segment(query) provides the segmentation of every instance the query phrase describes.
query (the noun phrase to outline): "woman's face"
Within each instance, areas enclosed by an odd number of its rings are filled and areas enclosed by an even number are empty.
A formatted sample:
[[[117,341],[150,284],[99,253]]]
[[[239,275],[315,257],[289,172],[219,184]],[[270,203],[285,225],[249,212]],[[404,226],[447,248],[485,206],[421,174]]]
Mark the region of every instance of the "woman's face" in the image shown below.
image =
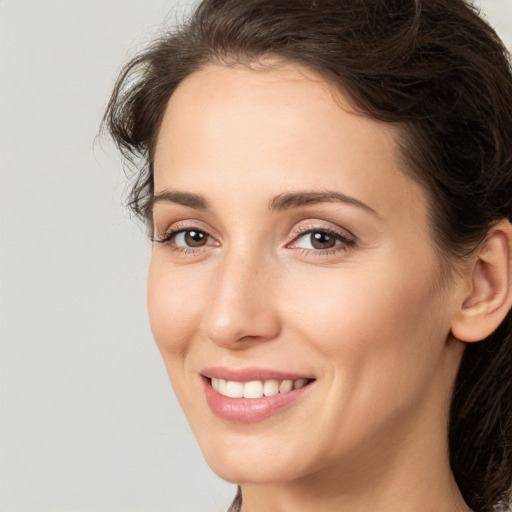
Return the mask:
[[[449,337],[451,317],[457,304],[450,287],[439,285],[439,264],[429,229],[425,194],[404,172],[393,127],[355,113],[341,94],[335,94],[319,76],[291,64],[275,71],[211,66],[193,74],[180,85],[169,101],[157,142],[154,169],[154,245],[149,273],[148,298],[151,327],[177,396],[209,464],[222,478],[237,482],[278,482],[343,470],[347,474],[378,467],[412,452],[416,458],[444,444],[449,397],[462,349]]]

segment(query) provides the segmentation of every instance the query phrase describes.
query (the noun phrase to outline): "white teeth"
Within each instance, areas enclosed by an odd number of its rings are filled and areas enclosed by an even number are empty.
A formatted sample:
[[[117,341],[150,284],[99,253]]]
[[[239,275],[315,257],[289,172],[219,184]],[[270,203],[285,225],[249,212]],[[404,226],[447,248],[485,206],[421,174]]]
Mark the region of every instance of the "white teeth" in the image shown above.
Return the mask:
[[[282,393],[288,392],[292,390],[293,388],[293,381],[291,380],[286,380],[282,381],[279,387],[279,392]]]
[[[227,381],[226,384],[226,396],[233,398],[242,398],[244,395],[244,383],[240,382],[232,381]]]
[[[299,379],[293,382],[295,383],[293,384],[294,388],[295,389],[299,389],[305,386],[307,382],[307,380],[305,379]]]
[[[244,389],[243,396],[246,398],[261,398],[263,395],[263,383],[260,381],[253,381],[244,383]]]
[[[263,394],[266,396],[273,396],[278,394],[279,392],[279,382],[276,380],[268,380],[264,382],[263,387]]]
[[[265,381],[251,381],[247,382],[227,381],[223,379],[215,378],[211,378],[211,384],[214,390],[223,395],[232,398],[258,398],[274,396],[280,393],[286,393],[295,389],[299,389],[303,387],[308,383],[308,379],[287,380],[279,381],[274,379],[270,379]]]

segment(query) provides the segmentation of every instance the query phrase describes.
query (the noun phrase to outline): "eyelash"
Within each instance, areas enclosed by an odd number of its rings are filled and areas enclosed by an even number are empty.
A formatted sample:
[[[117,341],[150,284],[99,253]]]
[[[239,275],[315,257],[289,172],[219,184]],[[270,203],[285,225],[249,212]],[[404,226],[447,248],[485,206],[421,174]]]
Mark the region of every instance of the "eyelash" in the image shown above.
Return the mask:
[[[356,245],[355,239],[332,229],[321,227],[299,229],[292,233],[292,241],[286,245],[288,247],[292,244],[297,242],[302,237],[316,233],[326,234],[333,237],[341,243],[330,248],[320,249],[296,248],[301,250],[301,255],[309,255],[320,256],[333,255],[343,251],[347,251]],[[209,238],[214,238],[204,230],[194,226],[177,224],[158,238],[151,238],[152,242],[168,246],[170,250],[178,254],[198,254],[207,249],[208,245],[200,246],[195,248],[175,245],[171,242],[180,234],[189,231],[194,231],[202,233]]]
[[[170,250],[179,255],[183,254],[184,255],[192,253],[197,254],[204,251],[206,249],[207,245],[194,248],[193,247],[179,246],[173,244],[172,241],[181,233],[185,233],[188,231],[193,231],[202,233],[209,238],[213,238],[204,230],[191,225],[181,224],[176,224],[162,235],[157,238],[151,238],[151,242],[169,246]]]
[[[355,238],[346,235],[335,230],[323,227],[316,227],[312,228],[299,229],[293,233],[293,238],[291,244],[296,243],[300,238],[317,233],[326,234],[333,237],[337,241],[341,242],[341,243],[330,248],[322,249],[314,249],[300,248],[302,255],[324,256],[329,255],[334,255],[348,250],[354,247],[356,244]]]

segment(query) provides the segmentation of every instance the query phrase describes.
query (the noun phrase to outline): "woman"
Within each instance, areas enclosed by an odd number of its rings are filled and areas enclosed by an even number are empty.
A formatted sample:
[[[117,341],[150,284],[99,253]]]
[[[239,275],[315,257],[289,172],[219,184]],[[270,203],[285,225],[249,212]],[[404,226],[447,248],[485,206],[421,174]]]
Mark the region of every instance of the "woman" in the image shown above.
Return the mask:
[[[107,127],[122,151],[138,168],[130,205],[147,223],[154,243],[148,282],[149,320],[172,384],[208,464],[222,479],[241,484],[232,511],[489,511],[508,500],[512,475],[511,355],[512,246],[512,79],[505,49],[494,32],[464,0],[285,0],[205,0],[186,25],[162,38],[126,66],[117,83],[106,114]]]

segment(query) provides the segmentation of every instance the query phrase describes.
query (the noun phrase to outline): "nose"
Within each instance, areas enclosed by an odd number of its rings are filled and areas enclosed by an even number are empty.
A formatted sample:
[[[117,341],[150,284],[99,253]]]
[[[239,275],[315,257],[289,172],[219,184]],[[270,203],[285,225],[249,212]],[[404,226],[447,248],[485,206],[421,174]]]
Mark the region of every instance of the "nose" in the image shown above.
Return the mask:
[[[216,344],[225,348],[235,349],[242,349],[254,344],[275,339],[279,334],[281,327],[278,312],[273,300],[273,289],[275,282],[272,275],[272,270],[260,260],[256,258],[250,259],[241,255],[235,256],[220,261],[213,277],[210,291],[205,309],[202,316],[201,328],[204,335]]]

